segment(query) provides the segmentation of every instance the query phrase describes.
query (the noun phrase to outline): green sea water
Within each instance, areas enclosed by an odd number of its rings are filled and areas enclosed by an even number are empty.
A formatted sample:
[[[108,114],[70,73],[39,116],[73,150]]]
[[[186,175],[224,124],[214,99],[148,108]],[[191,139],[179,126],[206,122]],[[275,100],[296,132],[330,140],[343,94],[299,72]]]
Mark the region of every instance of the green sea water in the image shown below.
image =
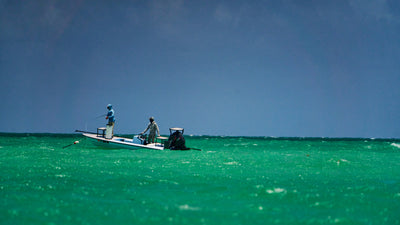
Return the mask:
[[[203,149],[200,151],[162,151],[150,150],[106,149],[96,146],[81,136],[65,134],[12,134],[0,133],[0,224],[215,224],[378,224],[400,224],[400,140],[296,138],[230,137],[186,136],[187,146]],[[79,140],[79,144],[63,147]]]

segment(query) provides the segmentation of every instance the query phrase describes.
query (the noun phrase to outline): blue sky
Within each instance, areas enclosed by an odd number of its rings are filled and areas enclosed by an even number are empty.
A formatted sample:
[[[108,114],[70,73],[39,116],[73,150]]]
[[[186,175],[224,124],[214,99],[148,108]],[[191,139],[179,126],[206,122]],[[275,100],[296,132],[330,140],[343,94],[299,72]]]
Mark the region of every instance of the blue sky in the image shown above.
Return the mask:
[[[0,132],[37,132],[70,133],[77,129],[93,130],[105,124],[105,119],[96,117],[106,113],[106,104],[113,104],[116,114],[116,133],[139,133],[147,126],[149,116],[154,116],[163,134],[167,134],[169,127],[184,127],[187,134],[203,135],[250,136],[354,137],[400,138],[400,2],[393,0],[369,0],[301,1],[296,0],[212,1],[156,0],[118,1],[92,1],[82,0],[60,1],[14,1],[0,0],[0,93],[3,98],[0,119]]]

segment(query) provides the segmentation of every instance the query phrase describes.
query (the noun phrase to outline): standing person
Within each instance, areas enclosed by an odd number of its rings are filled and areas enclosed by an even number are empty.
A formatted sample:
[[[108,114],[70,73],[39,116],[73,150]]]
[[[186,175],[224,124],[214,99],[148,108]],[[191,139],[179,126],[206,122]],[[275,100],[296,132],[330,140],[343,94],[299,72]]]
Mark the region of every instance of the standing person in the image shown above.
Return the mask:
[[[141,133],[139,134],[142,135],[149,130],[150,130],[149,135],[148,142],[150,143],[154,143],[155,137],[157,132],[157,136],[160,136],[160,134],[158,126],[154,120],[154,117],[150,117],[149,120],[150,122],[146,129]]]
[[[108,119],[108,124],[106,125],[112,126],[112,137],[113,135],[113,131],[115,123],[114,109],[113,111],[112,106],[113,105],[109,104],[107,106],[108,111],[109,110],[106,116],[106,119]]]

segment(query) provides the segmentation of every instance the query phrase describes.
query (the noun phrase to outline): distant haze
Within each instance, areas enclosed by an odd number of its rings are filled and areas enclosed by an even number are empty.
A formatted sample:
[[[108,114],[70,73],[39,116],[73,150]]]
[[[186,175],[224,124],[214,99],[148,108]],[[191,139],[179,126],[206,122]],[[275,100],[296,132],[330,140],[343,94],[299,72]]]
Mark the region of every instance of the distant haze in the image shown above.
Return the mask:
[[[400,1],[387,0],[285,1],[262,0],[246,1],[187,1],[181,0],[94,1],[81,0],[61,1],[4,1],[0,2],[0,92],[1,100],[0,132],[35,132],[70,133],[77,129],[87,129],[93,131],[106,123],[105,117],[96,118],[107,112],[106,105],[113,104],[116,117],[115,133],[138,133],[144,130],[150,116],[154,116],[163,134],[169,133],[168,127],[184,127],[187,134],[203,135],[251,136],[359,137],[400,138]]]

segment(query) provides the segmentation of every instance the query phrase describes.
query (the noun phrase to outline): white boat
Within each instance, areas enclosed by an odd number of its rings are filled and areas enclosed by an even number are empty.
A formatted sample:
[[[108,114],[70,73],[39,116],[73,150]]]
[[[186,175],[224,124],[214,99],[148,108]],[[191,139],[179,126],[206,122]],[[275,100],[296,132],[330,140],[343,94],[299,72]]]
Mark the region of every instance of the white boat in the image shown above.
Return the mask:
[[[132,139],[123,137],[111,136],[108,139],[105,133],[107,128],[98,128],[96,133],[89,132],[76,130],[76,132],[80,132],[86,137],[90,139],[94,144],[99,145],[103,147],[114,148],[142,149],[164,150],[164,142],[169,138],[163,137],[156,137],[156,143],[145,144],[145,139],[140,137],[139,135],[135,135]]]
[[[184,128],[170,128],[170,134],[172,146],[168,146],[170,145],[169,138],[160,136],[156,137],[155,143],[146,143],[146,138],[139,135],[135,135],[132,139],[129,138],[113,136],[112,133],[112,128],[107,126],[107,128],[98,128],[96,133],[85,131],[76,130],[75,132],[80,132],[86,137],[90,139],[94,144],[99,145],[103,147],[114,148],[142,149],[162,150],[166,149],[177,150],[194,150],[201,151],[201,149],[193,148],[187,148],[185,145],[185,141],[183,136]],[[181,145],[175,145],[177,139],[179,139]],[[178,134],[178,136],[173,136]]]

